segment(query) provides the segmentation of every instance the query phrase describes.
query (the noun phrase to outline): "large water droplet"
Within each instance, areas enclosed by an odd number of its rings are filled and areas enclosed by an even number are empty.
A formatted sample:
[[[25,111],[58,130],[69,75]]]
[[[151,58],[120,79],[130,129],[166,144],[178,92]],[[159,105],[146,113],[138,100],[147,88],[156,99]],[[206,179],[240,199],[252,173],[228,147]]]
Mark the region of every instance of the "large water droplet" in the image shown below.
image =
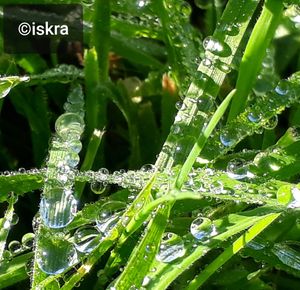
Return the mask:
[[[207,94],[203,94],[197,101],[197,107],[199,111],[208,112],[212,109],[214,105],[214,101],[213,97]]]
[[[54,237],[49,238],[51,239],[46,239],[42,240],[40,245],[38,245],[37,250],[37,263],[40,269],[44,272],[51,275],[61,274],[70,267],[71,267],[78,262],[77,253],[75,248],[73,244],[69,242],[65,239],[61,239]]]
[[[226,170],[229,177],[238,180],[243,179],[247,177],[248,169],[247,165],[245,160],[241,158],[236,158],[229,161],[229,162]]]
[[[275,91],[278,95],[283,96],[287,95],[289,92],[289,85],[286,81],[282,81],[276,86]]]
[[[97,247],[102,236],[102,234],[98,232],[96,228],[92,226],[84,226],[82,227],[77,229],[75,233],[74,234],[74,241],[76,249],[80,252],[87,253],[89,253]]]
[[[34,244],[34,240],[35,236],[33,233],[25,233],[27,234],[23,235],[21,242],[22,242],[22,246],[26,249],[28,249],[32,248]]]
[[[13,240],[15,241],[11,241],[8,246],[8,250],[14,255],[16,255],[22,252],[23,250],[22,245],[19,241]]]
[[[106,236],[108,235],[113,228],[117,223],[118,222],[123,211],[126,207],[126,203],[118,201],[110,201],[104,204],[103,204],[100,210],[96,221],[98,229]]]
[[[181,237],[173,233],[165,233],[163,236],[160,246],[158,254],[156,255],[156,259],[161,262],[168,263],[169,263],[179,258],[184,256],[186,251],[183,241]]]
[[[0,99],[6,97],[9,93],[13,86],[13,82],[8,80],[0,80]]]
[[[230,146],[234,145],[235,141],[234,135],[228,130],[224,130],[220,135],[220,140],[223,145],[227,147],[231,147]]]
[[[69,137],[75,133],[79,136],[83,131],[84,127],[84,123],[82,117],[81,118],[78,114],[72,113],[66,113],[64,114],[63,114],[56,120],[55,125],[55,129],[57,133],[60,137],[64,139],[68,139]]]
[[[280,244],[275,244],[273,248],[272,247],[272,252],[276,255],[281,262],[290,267],[297,270],[300,270],[300,256],[298,252],[283,243],[278,243]]]
[[[204,39],[203,44],[204,49],[209,51],[214,54],[218,56],[225,57],[227,57],[231,55],[231,50],[229,46],[223,42],[220,41],[212,36],[209,36]]]
[[[43,196],[40,205],[40,215],[45,225],[51,228],[60,228],[64,227],[70,223],[74,218],[76,214],[77,208],[77,202],[73,195],[71,191],[60,188],[53,188]]]
[[[257,123],[260,121],[262,116],[260,116],[262,115],[256,112],[252,111],[253,112],[249,112],[249,115],[248,113],[247,117],[250,122]]]
[[[191,233],[197,240],[202,241],[207,241],[212,237],[218,234],[215,227],[210,219],[203,217],[197,217],[191,224],[190,229]]]

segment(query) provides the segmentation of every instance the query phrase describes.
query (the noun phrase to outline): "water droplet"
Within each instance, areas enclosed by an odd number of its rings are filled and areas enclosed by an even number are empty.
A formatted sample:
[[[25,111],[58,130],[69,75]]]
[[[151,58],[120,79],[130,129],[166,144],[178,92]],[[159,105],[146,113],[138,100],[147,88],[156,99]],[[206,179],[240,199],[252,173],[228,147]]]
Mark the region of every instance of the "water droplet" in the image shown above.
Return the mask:
[[[117,223],[118,222],[123,211],[126,207],[126,203],[119,201],[109,201],[101,206],[96,222],[97,224],[97,228],[106,236],[108,235],[113,228]]]
[[[165,233],[163,236],[160,246],[158,254],[156,255],[156,259],[161,262],[168,263],[169,263],[179,258],[184,256],[186,251],[183,241],[181,237],[173,233]]]
[[[145,276],[143,280],[142,285],[144,287],[148,285],[151,281],[151,278],[147,276]]]
[[[202,241],[207,241],[212,237],[218,234],[215,227],[210,219],[203,217],[198,217],[191,223],[190,230],[191,233],[197,240]]]
[[[267,120],[265,124],[264,123],[263,128],[268,130],[272,130],[277,126],[278,122],[278,117],[279,116],[275,115],[274,116]]]
[[[272,252],[276,255],[281,262],[290,267],[297,270],[300,270],[300,257],[298,252],[283,243],[278,243],[277,245],[276,243],[272,249]]]
[[[223,145],[227,147],[229,147],[235,144],[235,139],[233,135],[230,131],[226,130],[224,130],[220,135],[220,140]]]
[[[99,182],[95,181],[97,182],[92,182],[91,185],[91,190],[96,194],[103,194],[101,193],[105,192],[107,185],[107,183],[105,182]]]
[[[299,208],[300,206],[300,189],[299,189],[295,187],[293,187],[291,191],[293,196],[293,199],[291,203],[289,203],[288,208]]]
[[[74,153],[79,153],[81,151],[82,147],[82,142],[81,144],[80,140],[78,140],[74,139],[76,140],[69,140],[66,142],[67,148],[71,149]]]
[[[78,262],[77,252],[74,245],[65,239],[61,239],[53,237],[49,239],[42,239],[41,244],[37,248],[37,263],[40,269],[44,272],[50,275],[54,275],[63,273],[66,270],[71,267]]]
[[[15,241],[11,241],[8,246],[8,250],[14,255],[16,255],[22,252],[23,250],[22,245],[19,241],[13,240]]]
[[[276,86],[275,91],[278,95],[284,96],[288,94],[289,92],[289,86],[288,82],[284,81],[282,81]]]
[[[217,63],[215,64],[218,69],[225,73],[230,73],[231,71],[231,67],[227,64],[226,63],[219,60],[215,62]]]
[[[244,159],[240,158],[236,158],[234,159],[233,159],[228,163],[226,171],[227,171],[227,175],[231,178],[239,180],[247,177],[248,169],[247,165],[246,167],[246,162]]]
[[[64,114],[63,114],[59,117],[58,118],[55,123],[55,129],[58,135],[62,138],[66,140],[70,138],[70,135],[75,135],[73,134],[81,135],[84,129],[84,122],[82,118],[78,114],[72,113],[66,113]]]
[[[1,80],[0,78],[0,99],[1,99],[7,96],[12,88],[13,86],[13,82],[8,80]]]
[[[15,213],[13,213],[12,220],[11,219],[11,224],[12,226],[17,224],[19,222],[19,218],[17,214]]]
[[[142,166],[141,169],[142,172],[146,172],[151,173],[155,172],[155,168],[156,169],[154,165],[152,164],[146,164]]]
[[[208,112],[213,108],[214,104],[214,100],[212,96],[207,94],[203,94],[197,101],[197,107],[199,111]]]
[[[225,57],[227,57],[231,55],[231,50],[229,46],[223,42],[220,41],[212,36],[209,36],[204,39],[203,44],[204,49],[218,56]]]
[[[22,242],[22,246],[26,249],[28,249],[32,248],[34,244],[34,240],[35,236],[33,233],[25,233],[27,234],[23,235],[21,242]]]
[[[78,164],[80,160],[79,155],[77,153],[73,152],[69,152],[66,156],[66,161],[67,165],[73,168],[75,168]]]
[[[40,205],[40,214],[43,221],[45,225],[51,228],[60,228],[64,227],[70,223],[74,218],[76,214],[77,210],[77,202],[73,195],[71,191],[60,188],[52,188],[44,197],[43,195]]]
[[[98,232],[96,228],[92,226],[83,226],[79,228],[78,228],[74,234],[74,241],[76,249],[80,252],[87,253],[89,253],[97,247],[102,236],[102,234]]]
[[[238,25],[234,23],[232,24],[231,22],[230,24],[226,24],[224,25],[224,29],[223,29],[227,35],[234,36],[239,34],[239,25]]]
[[[218,181],[213,181],[210,185],[210,189],[212,193],[218,194],[222,194],[224,189],[224,186],[222,182],[217,180]]]
[[[251,112],[247,115],[247,117],[250,122],[257,123],[260,121],[262,116],[260,115],[262,114],[253,111]]]
[[[202,59],[202,64],[207,67],[211,67],[213,63],[214,62],[210,59],[206,57]]]

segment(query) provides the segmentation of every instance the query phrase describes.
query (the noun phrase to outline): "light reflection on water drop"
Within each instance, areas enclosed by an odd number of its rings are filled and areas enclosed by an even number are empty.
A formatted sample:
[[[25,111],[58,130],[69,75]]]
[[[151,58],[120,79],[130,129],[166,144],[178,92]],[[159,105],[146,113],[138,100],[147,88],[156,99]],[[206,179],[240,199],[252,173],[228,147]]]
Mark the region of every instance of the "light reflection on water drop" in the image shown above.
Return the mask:
[[[183,241],[181,237],[173,233],[165,233],[162,239],[159,250],[158,254],[156,255],[156,259],[161,262],[168,263],[169,263],[179,258],[184,256],[186,251]]]
[[[67,269],[77,263],[78,259],[76,250],[73,244],[64,239],[60,239],[53,237],[53,240],[51,238],[41,242],[41,243],[37,248],[37,263],[40,269],[47,274],[54,275],[62,273]]]

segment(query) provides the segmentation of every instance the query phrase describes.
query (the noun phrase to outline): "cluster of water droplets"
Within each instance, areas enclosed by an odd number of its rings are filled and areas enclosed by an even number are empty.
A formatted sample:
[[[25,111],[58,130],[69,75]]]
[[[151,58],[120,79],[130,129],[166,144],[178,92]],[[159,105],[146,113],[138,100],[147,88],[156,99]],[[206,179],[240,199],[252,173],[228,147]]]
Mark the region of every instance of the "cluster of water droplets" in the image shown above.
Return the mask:
[[[0,77],[0,99],[1,99],[7,96],[11,90],[11,89],[17,85],[22,82],[29,82],[30,78],[29,76],[2,76],[4,77]]]
[[[82,88],[78,83],[72,86],[65,105],[66,112],[57,119],[55,125],[56,135],[53,139],[49,157],[47,163],[47,168],[42,198],[40,204],[40,217],[42,224],[39,231],[45,231],[45,236],[41,237],[39,232],[40,239],[37,248],[37,262],[40,268],[45,272],[49,274],[58,274],[74,264],[77,260],[77,252],[75,246],[63,236],[59,234],[56,230],[65,228],[75,217],[77,210],[77,201],[74,195],[74,187],[76,168],[79,162],[79,153],[82,147],[80,137],[84,130],[84,113],[83,106],[84,102]]]

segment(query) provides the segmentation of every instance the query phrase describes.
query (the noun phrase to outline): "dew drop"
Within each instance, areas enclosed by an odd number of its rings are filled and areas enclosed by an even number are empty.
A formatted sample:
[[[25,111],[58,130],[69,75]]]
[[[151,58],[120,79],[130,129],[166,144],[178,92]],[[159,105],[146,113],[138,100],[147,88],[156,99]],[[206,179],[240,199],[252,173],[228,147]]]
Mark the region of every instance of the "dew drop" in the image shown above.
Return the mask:
[[[99,233],[95,227],[91,226],[83,226],[79,228],[78,228],[74,234],[74,241],[76,249],[80,252],[85,253],[89,253],[97,247],[102,236],[101,233]]]
[[[34,240],[35,236],[33,233],[25,233],[27,234],[23,235],[21,242],[22,242],[22,246],[26,249],[28,249],[32,248],[34,244]]]
[[[91,183],[91,190],[96,194],[101,194],[106,191],[107,183],[105,182],[100,182],[96,181]]]
[[[151,173],[155,172],[155,168],[156,169],[154,165],[152,164],[146,164],[142,166],[141,169],[142,172],[146,172]]]
[[[42,240],[40,245],[37,248],[37,263],[40,269],[47,274],[54,275],[63,273],[66,270],[71,267],[78,262],[77,252],[74,245],[65,239],[61,239],[54,237]]]
[[[96,222],[98,230],[101,232],[106,236],[110,233],[113,228],[117,223],[122,215],[123,211],[126,207],[126,203],[119,201],[109,201],[101,206]]]
[[[1,99],[7,96],[12,88],[13,86],[13,82],[9,80],[0,80],[0,99]]]
[[[288,208],[299,208],[300,206],[300,189],[299,189],[295,187],[293,189],[292,187],[291,193],[292,191],[293,198],[292,202],[288,204]]]
[[[12,220],[11,219],[11,224],[12,226],[17,224],[19,222],[19,218],[17,214],[15,213],[13,213]]]
[[[227,175],[231,178],[238,180],[243,179],[247,177],[248,169],[248,168],[245,163],[247,162],[244,159],[240,158],[236,158],[234,159],[233,159],[228,163],[226,171],[227,171]]]
[[[191,223],[190,230],[191,233],[197,240],[202,241],[207,241],[213,236],[217,235],[217,232],[215,227],[210,219],[203,217],[198,217]]]
[[[213,97],[207,94],[203,94],[197,101],[197,107],[199,111],[208,112],[212,109],[214,105],[214,101]]]
[[[233,135],[230,131],[226,130],[224,130],[220,135],[220,140],[223,145],[227,147],[229,147],[235,144],[235,140]]]
[[[71,167],[71,168],[75,168],[78,164],[80,160],[79,155],[77,153],[73,152],[69,152],[66,156],[66,161],[67,165]]]
[[[282,81],[275,87],[275,91],[278,95],[283,96],[287,95],[289,93],[289,89],[288,84],[286,81]]]
[[[267,120],[265,124],[264,123],[263,128],[269,130],[273,130],[275,127],[276,129],[276,127],[278,123],[278,117],[279,116],[275,115],[274,116]]]
[[[209,36],[204,39],[203,44],[204,49],[218,56],[225,57],[227,57],[231,55],[231,50],[229,46],[223,42],[220,41],[212,36]]]
[[[281,262],[290,267],[297,270],[300,270],[300,257],[298,252],[283,243],[278,243],[277,245],[276,243],[272,249],[272,251],[277,257]]]
[[[250,112],[247,116],[247,117],[250,122],[257,123],[260,121],[262,116],[260,116],[262,115],[258,113],[253,111],[254,112]]]
[[[173,233],[168,232],[164,234],[160,245],[158,254],[156,255],[156,259],[161,262],[168,263],[169,263],[179,258],[184,256],[186,251],[183,241],[181,237]]]
[[[80,140],[78,140],[74,139],[76,140],[69,140],[66,142],[67,148],[71,149],[74,153],[79,153],[81,151],[82,147],[82,142],[81,144]]]
[[[207,67],[211,67],[213,63],[212,60],[206,57],[202,59],[202,64]]]
[[[11,241],[8,246],[8,250],[14,255],[16,255],[22,252],[23,250],[22,245],[19,241],[13,240],[15,241]]]
[[[45,225],[51,228],[62,228],[69,224],[74,218],[76,214],[77,210],[77,202],[73,195],[71,191],[61,188],[53,188],[46,194],[48,195],[43,196],[40,205],[40,215]]]
[[[66,140],[67,139],[73,134],[75,133],[79,135],[83,132],[84,127],[84,123],[82,118],[77,114],[73,113],[66,113],[64,114],[63,114],[59,117],[58,118],[55,123],[55,129],[58,135],[62,138]]]
[[[222,194],[224,189],[223,183],[220,181],[213,181],[210,185],[210,189],[212,193],[218,194]]]

